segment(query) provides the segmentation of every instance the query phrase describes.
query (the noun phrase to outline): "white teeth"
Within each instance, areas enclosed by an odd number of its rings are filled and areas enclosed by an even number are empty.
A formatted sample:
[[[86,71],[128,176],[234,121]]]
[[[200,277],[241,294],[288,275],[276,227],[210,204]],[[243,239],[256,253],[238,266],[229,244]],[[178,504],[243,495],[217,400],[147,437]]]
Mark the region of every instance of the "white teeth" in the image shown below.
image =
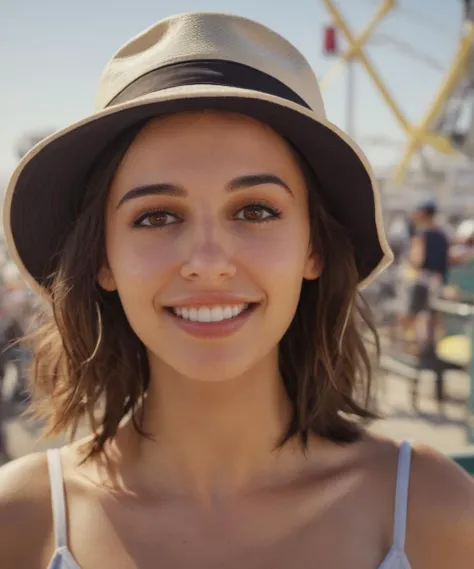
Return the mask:
[[[211,320],[211,315],[212,313],[210,308],[206,307],[200,307],[198,310],[198,316],[197,320],[201,322],[210,322]]]
[[[187,320],[206,323],[209,322],[217,322],[233,318],[239,315],[242,311],[248,307],[248,304],[240,304],[238,305],[220,306],[192,308],[183,307],[181,308],[172,308],[172,311],[178,316]]]
[[[218,321],[222,320],[225,313],[223,309],[220,307],[213,307],[210,311],[210,321]]]

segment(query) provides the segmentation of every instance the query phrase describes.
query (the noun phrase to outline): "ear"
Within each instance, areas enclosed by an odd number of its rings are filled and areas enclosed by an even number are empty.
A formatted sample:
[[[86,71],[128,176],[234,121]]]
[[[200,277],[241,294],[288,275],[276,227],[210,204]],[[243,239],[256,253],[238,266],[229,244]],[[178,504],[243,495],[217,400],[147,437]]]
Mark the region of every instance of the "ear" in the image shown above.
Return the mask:
[[[303,274],[303,278],[307,280],[314,280],[318,279],[321,275],[323,269],[321,257],[310,250],[305,265]]]
[[[97,278],[99,284],[105,291],[112,292],[117,290],[116,283],[111,269],[109,266],[107,261],[105,261],[99,271]]]

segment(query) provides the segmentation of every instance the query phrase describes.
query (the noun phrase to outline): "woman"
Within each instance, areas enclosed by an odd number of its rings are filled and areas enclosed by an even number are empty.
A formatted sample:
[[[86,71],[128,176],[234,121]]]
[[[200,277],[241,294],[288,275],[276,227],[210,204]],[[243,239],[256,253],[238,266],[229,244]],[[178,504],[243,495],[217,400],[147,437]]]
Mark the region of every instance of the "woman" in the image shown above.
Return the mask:
[[[93,434],[58,450],[30,455],[8,465],[0,472],[0,555],[5,567],[72,569],[119,568],[366,568],[401,569],[426,567],[471,567],[474,557],[473,483],[457,466],[428,448],[403,446],[368,434],[363,423],[374,416],[369,409],[370,361],[363,339],[371,329],[358,306],[358,287],[369,283],[392,259],[381,225],[380,203],[369,166],[359,149],[325,118],[317,82],[306,60],[284,39],[256,22],[231,15],[192,13],[163,20],[118,50],[102,77],[96,114],[44,140],[24,158],[12,179],[5,202],[5,228],[10,248],[25,278],[48,301],[53,316],[37,333],[32,384],[36,411],[48,421],[52,435],[75,429],[82,418],[88,417]]]

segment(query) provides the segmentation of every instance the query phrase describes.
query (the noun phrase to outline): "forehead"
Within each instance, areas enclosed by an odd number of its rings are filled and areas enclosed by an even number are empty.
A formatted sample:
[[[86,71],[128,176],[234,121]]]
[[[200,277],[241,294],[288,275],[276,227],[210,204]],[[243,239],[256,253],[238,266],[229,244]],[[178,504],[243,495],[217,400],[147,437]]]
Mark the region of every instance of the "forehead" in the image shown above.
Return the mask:
[[[269,126],[249,117],[238,114],[214,111],[184,113],[153,119],[147,123],[134,140],[126,153],[119,170],[123,172],[152,168],[168,171],[176,169],[198,169],[237,164],[251,169],[278,165],[282,167],[294,167],[296,163],[294,154],[288,143]]]

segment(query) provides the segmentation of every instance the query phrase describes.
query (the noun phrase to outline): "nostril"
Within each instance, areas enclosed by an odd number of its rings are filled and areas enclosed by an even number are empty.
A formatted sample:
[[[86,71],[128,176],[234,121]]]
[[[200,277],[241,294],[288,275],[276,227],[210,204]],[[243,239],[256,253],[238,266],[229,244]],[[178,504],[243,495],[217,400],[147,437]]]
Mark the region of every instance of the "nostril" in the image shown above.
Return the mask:
[[[215,260],[217,261],[198,259],[193,259],[193,260],[185,263],[181,268],[181,277],[191,280],[223,280],[233,277],[236,273],[236,266],[232,263],[225,261]]]

